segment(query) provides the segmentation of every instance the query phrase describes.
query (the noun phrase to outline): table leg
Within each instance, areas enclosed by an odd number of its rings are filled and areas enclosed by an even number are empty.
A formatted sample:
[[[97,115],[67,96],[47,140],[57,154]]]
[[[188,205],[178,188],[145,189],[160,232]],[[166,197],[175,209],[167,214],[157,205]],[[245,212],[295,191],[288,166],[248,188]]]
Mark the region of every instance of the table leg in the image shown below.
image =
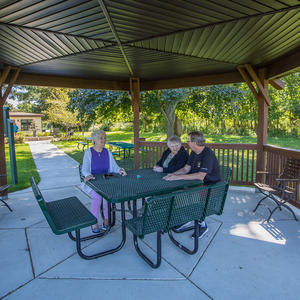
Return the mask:
[[[80,230],[76,230],[76,240],[77,252],[81,258],[89,260],[104,256],[115,253],[116,252],[120,250],[124,245],[126,241],[126,236],[125,217],[125,207],[124,203],[121,203],[121,209],[122,229],[122,239],[120,244],[115,248],[90,255],[86,255],[82,252],[81,245]],[[110,203],[109,205],[109,217],[111,212],[110,209]]]

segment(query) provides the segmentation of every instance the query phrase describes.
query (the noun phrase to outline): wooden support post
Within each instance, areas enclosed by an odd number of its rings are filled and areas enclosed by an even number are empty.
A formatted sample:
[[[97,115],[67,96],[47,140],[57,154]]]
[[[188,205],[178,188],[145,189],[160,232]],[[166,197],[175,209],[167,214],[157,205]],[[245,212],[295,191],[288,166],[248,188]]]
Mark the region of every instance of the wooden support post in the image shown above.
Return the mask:
[[[257,153],[256,170],[265,170],[265,161],[264,156],[263,147],[267,142],[268,116],[268,107],[270,103],[269,95],[268,90],[268,82],[266,79],[266,69],[259,69],[258,75],[254,70],[251,65],[247,64],[236,67],[252,92],[257,100],[258,104],[258,115],[257,138]],[[251,79],[255,82],[258,90],[258,92],[252,84]]]
[[[258,77],[261,83],[264,90],[264,93],[259,92],[257,99],[258,103],[258,116],[257,139],[257,156],[256,169],[259,170],[265,170],[265,159],[264,154],[263,147],[267,142],[268,119],[268,105],[266,100],[265,102],[265,97],[267,97],[269,101],[267,102],[270,103],[268,91],[268,81],[264,78],[266,78],[266,70],[262,68],[259,72]]]
[[[134,119],[134,163],[135,169],[139,169],[139,164],[140,160],[139,153],[139,121],[140,101],[140,82],[139,78],[130,78],[130,91],[132,102],[132,107]]]
[[[11,70],[11,66],[6,66],[3,71],[0,77],[0,174],[5,175],[7,174],[6,169],[5,149],[4,136],[4,128],[3,111],[3,107],[8,96],[19,74],[20,70],[21,69],[14,69],[14,72],[11,76],[9,83],[3,95],[2,94],[2,89],[3,85]],[[0,184],[2,185],[6,185],[7,183],[7,176],[0,176]]]

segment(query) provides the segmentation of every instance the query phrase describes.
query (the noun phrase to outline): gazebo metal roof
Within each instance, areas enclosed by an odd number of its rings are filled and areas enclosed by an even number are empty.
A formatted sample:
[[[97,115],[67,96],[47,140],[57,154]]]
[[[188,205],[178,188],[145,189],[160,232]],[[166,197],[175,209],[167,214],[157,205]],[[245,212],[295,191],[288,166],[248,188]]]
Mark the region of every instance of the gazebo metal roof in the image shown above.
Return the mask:
[[[299,54],[300,44],[300,5],[298,0],[204,0],[200,1],[192,0],[138,0],[93,0],[89,1],[77,0],[25,0],[21,1],[3,0],[0,4],[0,70],[6,65],[19,67],[21,72],[16,83],[31,84],[41,84],[47,81],[51,85],[58,85],[62,82],[59,78],[75,78],[69,81],[73,87],[88,87],[99,86],[99,80],[119,83],[116,85],[108,84],[111,88],[128,89],[128,77],[140,77],[141,89],[195,85],[201,84],[201,78],[208,84],[243,81],[236,67],[247,63],[255,68],[268,67],[268,77],[275,77],[290,71],[300,70]]]

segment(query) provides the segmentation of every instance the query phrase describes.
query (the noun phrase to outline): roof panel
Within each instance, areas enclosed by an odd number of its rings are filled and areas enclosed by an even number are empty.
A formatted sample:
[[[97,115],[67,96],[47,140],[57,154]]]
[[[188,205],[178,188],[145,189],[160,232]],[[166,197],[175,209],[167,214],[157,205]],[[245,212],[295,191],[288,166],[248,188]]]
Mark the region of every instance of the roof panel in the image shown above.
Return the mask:
[[[26,0],[12,1],[2,0],[0,4],[0,70],[6,64],[22,67],[21,71],[57,75],[103,79],[125,80],[132,75],[139,77],[143,80],[176,78],[226,72],[237,72],[236,68],[238,64],[251,63],[254,67],[267,65],[282,56],[288,55],[291,50],[296,51],[300,40],[300,3],[295,0],[176,0],[116,0],[104,1],[102,6],[98,0]],[[124,53],[117,47],[118,43],[122,44]],[[108,14],[102,11],[103,4],[106,6]],[[135,74],[130,74],[131,68]],[[125,65],[127,60],[130,66]]]

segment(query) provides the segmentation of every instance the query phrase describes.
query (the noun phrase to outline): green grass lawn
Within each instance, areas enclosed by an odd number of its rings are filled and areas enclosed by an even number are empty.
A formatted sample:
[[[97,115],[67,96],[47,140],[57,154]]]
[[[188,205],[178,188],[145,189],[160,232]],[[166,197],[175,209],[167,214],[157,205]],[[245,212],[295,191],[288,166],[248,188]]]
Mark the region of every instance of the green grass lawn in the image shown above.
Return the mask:
[[[9,191],[10,192],[21,190],[30,186],[29,178],[33,175],[36,181],[36,182],[40,182],[40,178],[38,173],[28,144],[16,144],[15,147],[17,167],[18,179],[18,184],[10,186]],[[10,158],[9,153],[9,146],[5,145],[6,164],[7,174],[7,178],[8,184],[11,184]]]
[[[258,139],[254,136],[249,136],[227,135],[205,135],[207,143],[235,143],[256,144]],[[291,136],[292,137],[268,137],[267,143],[271,145],[300,150],[300,141],[299,137],[295,137]],[[116,131],[114,132],[107,132],[107,141],[118,141],[131,142],[133,136],[133,132]],[[140,133],[140,136],[146,138],[147,141],[166,141],[166,134],[162,133],[150,133]],[[85,132],[84,135],[86,137],[90,137],[91,132]],[[184,140],[183,138],[183,142],[187,142]]]

